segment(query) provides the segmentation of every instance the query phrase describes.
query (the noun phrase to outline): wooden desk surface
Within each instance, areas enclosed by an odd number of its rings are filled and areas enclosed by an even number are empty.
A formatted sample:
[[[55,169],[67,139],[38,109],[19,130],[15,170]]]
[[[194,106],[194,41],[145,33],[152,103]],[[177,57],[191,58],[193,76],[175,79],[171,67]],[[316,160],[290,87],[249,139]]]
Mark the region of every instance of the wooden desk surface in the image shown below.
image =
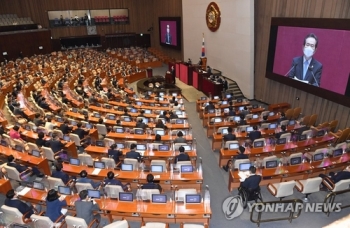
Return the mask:
[[[131,140],[153,141],[155,140],[155,135],[149,135],[145,134],[141,135],[136,134],[122,133],[110,132],[105,136],[108,138],[116,139]],[[176,136],[169,135],[165,135],[163,136],[162,137],[162,141],[172,141],[176,139]],[[191,141],[193,140],[192,135],[187,135],[182,137],[186,139],[186,141]]]
[[[12,189],[12,187],[10,181],[11,180],[1,179],[0,180],[0,193],[3,193],[1,194],[6,195],[7,192]]]

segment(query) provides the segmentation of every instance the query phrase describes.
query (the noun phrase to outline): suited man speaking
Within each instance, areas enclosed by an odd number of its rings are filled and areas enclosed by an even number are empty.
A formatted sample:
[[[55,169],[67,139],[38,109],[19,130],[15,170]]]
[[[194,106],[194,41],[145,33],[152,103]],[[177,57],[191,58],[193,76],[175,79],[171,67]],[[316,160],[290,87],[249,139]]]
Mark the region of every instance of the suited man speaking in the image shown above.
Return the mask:
[[[169,25],[167,25],[166,30],[165,39],[165,43],[168,44],[172,44],[172,37],[170,33],[170,30]]]
[[[322,71],[323,65],[313,57],[317,49],[318,43],[318,39],[316,35],[311,33],[305,37],[304,42],[302,47],[303,49],[303,56],[293,58],[292,65],[288,76],[297,80],[307,81],[310,84],[315,86],[320,87],[320,82]]]

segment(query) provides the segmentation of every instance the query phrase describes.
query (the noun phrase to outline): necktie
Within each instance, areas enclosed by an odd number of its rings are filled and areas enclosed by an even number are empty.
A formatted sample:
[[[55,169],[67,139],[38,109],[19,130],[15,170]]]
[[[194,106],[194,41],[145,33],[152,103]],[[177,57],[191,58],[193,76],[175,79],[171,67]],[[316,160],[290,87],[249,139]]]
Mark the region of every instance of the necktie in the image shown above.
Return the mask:
[[[304,63],[303,72],[303,80],[305,80],[306,73],[308,69],[308,63],[307,59]]]

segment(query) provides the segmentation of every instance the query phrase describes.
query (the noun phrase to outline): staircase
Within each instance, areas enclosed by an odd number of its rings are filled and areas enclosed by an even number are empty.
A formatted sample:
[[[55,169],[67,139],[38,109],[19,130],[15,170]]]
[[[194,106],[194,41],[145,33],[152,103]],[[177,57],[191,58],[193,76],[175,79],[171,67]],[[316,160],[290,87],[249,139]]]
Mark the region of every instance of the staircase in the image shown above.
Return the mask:
[[[227,93],[233,93],[234,97],[237,98],[243,98],[245,97],[242,92],[241,90],[236,82],[237,81],[234,81],[228,78],[226,78],[226,79],[228,83],[228,88],[226,92]]]

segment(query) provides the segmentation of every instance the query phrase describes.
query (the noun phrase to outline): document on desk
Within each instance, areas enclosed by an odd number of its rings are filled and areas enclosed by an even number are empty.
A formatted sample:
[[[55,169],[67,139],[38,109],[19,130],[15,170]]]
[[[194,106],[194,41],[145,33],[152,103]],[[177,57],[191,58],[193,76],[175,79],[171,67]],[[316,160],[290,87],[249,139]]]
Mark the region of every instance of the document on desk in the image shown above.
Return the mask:
[[[307,84],[310,82],[306,80],[297,79],[299,78],[295,77],[293,79]]]
[[[160,175],[154,175],[154,179],[159,179],[160,177]]]
[[[92,175],[98,175],[101,170],[102,169],[95,168],[92,173]]]
[[[244,182],[245,180],[249,175],[249,171],[239,171],[238,175],[240,178],[240,182]]]
[[[23,188],[19,193],[18,191],[18,195],[22,196],[29,192],[31,189],[32,188],[27,187]]]

